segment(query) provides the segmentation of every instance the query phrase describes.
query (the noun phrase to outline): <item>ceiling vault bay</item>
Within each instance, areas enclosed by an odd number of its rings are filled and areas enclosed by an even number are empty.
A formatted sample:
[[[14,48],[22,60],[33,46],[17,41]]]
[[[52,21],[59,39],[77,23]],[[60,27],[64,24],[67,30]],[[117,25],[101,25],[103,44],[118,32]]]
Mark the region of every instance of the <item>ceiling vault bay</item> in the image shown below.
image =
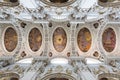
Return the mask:
[[[119,74],[120,72],[120,66],[119,68],[120,62],[120,22],[120,0],[0,0],[0,80],[91,80],[120,80]]]

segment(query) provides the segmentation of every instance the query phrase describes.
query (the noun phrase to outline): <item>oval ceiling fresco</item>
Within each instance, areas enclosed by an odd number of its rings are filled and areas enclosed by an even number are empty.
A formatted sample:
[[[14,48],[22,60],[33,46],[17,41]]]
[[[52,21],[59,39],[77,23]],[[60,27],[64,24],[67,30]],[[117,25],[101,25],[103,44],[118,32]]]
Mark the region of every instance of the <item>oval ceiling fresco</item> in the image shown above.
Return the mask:
[[[18,36],[16,32],[13,28],[9,27],[11,28],[9,28],[5,31],[4,40],[5,47],[7,51],[11,52],[16,48],[18,41]]]
[[[90,49],[91,45],[91,42],[92,40],[90,31],[86,28],[84,28],[80,30],[77,37],[77,40],[79,48],[81,51],[86,52]]]
[[[40,49],[42,42],[42,37],[41,32],[36,28],[34,28],[30,31],[29,36],[29,45],[32,51],[36,52],[37,51]]]
[[[56,51],[61,52],[65,49],[67,42],[67,38],[66,33],[63,28],[59,27],[54,31],[53,36],[53,44]]]
[[[104,49],[108,52],[112,52],[114,50],[116,43],[116,36],[114,30],[111,28],[109,28],[105,30],[102,36],[102,42]]]

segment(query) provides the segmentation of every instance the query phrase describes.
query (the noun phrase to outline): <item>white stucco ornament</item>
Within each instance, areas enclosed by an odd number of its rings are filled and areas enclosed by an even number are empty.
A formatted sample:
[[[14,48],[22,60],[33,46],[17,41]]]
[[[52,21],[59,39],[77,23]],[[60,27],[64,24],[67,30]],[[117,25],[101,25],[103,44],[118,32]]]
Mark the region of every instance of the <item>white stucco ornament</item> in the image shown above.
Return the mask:
[[[51,64],[56,64],[61,65],[68,64],[68,60],[65,58],[55,58],[51,60]]]

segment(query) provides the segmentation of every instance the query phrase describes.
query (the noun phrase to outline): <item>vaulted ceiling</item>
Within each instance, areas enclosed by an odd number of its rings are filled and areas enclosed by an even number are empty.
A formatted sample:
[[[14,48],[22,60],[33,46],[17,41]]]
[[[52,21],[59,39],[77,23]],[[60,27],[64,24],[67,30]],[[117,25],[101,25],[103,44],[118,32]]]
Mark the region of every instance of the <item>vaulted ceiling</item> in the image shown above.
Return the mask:
[[[32,21],[36,21],[43,20],[41,21],[58,20],[68,20],[75,21],[73,20],[80,21],[88,22],[91,21],[95,21],[107,17],[105,16],[115,19],[119,20],[118,19],[120,18],[119,15],[120,14],[119,9],[120,11],[119,7],[120,1],[118,0],[85,0],[30,0],[32,1],[26,0],[0,0],[0,21],[7,20],[12,20],[16,19],[19,20]]]

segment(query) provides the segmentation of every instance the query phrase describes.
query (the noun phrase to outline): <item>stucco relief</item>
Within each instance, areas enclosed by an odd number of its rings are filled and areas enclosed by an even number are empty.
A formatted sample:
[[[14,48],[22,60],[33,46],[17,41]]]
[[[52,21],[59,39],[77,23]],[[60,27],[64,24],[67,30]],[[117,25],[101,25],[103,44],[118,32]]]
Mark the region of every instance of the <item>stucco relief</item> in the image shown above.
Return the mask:
[[[4,40],[4,44],[7,51],[12,52],[16,47],[18,43],[18,36],[15,30],[11,27],[9,28],[5,31]]]
[[[67,42],[67,37],[66,33],[63,28],[59,27],[54,31],[53,36],[53,45],[56,51],[61,52],[65,49]]]

